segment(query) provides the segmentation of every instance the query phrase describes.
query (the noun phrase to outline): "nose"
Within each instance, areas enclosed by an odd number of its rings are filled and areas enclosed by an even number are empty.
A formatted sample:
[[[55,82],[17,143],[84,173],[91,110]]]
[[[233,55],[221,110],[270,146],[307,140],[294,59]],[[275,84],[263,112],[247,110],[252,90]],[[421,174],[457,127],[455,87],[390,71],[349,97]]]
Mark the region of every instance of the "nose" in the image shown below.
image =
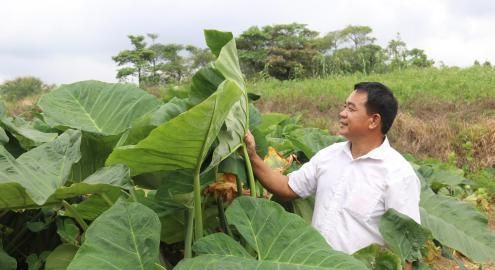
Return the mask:
[[[346,116],[346,109],[344,108],[341,112],[340,110],[339,117],[340,118],[345,118]]]

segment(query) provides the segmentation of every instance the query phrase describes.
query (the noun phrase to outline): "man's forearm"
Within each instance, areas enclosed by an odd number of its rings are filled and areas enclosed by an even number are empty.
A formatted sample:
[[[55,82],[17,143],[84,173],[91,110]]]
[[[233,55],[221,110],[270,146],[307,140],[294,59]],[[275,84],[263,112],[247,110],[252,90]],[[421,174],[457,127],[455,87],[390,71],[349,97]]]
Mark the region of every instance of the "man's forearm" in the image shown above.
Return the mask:
[[[280,173],[273,170],[257,155],[251,155],[250,158],[254,173],[256,177],[267,190],[272,193],[284,200],[290,200],[294,199],[298,197],[296,193],[289,187],[288,182],[288,177]]]

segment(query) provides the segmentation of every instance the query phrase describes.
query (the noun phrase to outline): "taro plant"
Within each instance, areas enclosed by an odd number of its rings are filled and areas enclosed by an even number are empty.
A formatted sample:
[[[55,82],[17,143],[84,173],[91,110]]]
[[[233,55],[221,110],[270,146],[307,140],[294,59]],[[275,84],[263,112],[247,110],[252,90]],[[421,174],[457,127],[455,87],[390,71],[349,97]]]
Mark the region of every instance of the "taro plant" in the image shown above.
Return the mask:
[[[232,34],[209,30],[205,32],[207,44],[218,59],[209,66],[199,71],[193,78],[190,101],[198,104],[176,117],[152,130],[148,136],[135,145],[128,145],[115,148],[106,161],[106,165],[117,164],[126,164],[131,170],[131,175],[159,172],[166,173],[181,171],[192,175],[194,218],[190,220],[194,223],[194,235],[197,240],[203,236],[203,219],[201,195],[202,185],[200,178],[218,165],[222,160],[242,147],[249,177],[252,196],[255,196],[255,183],[243,139],[249,124],[248,98],[238,61],[235,44]],[[188,229],[192,230],[192,224],[188,223]],[[189,248],[187,254],[190,255]],[[190,237],[188,243],[191,243]]]
[[[0,106],[0,269],[160,269],[170,269],[185,257],[177,269],[238,268],[359,269],[378,269],[382,266],[401,267],[402,261],[419,258],[418,247],[423,244],[411,238],[397,242],[397,233],[409,228],[414,237],[422,232],[395,213],[385,217],[384,234],[391,250],[373,247],[361,251],[356,258],[331,250],[319,233],[306,223],[311,217],[311,200],[296,202],[294,208],[304,219],[287,212],[276,203],[254,198],[258,193],[243,140],[244,135],[249,128],[256,138],[260,153],[264,156],[269,145],[284,155],[293,154],[301,162],[308,160],[320,149],[343,138],[330,136],[322,130],[298,126],[298,118],[279,114],[260,115],[250,101],[260,97],[247,92],[239,66],[234,38],[231,33],[207,30],[205,34],[207,44],[216,57],[215,61],[195,74],[186,98],[174,97],[165,103],[132,85],[86,81],[62,86],[42,97],[38,104],[42,111],[31,121],[7,116]],[[493,235],[486,230],[486,219],[472,207],[458,200],[436,194],[443,189],[466,183],[463,178],[445,179],[445,174],[437,173],[434,179],[423,170],[425,177],[422,199],[422,223],[441,244],[458,250],[476,262],[485,262],[494,257]],[[242,196],[229,204],[220,195],[214,200],[204,192],[222,186],[231,192],[228,198],[242,194],[243,186],[249,186],[251,196]],[[297,165],[283,168],[293,170]],[[217,179],[224,180],[210,186]]]
[[[354,270],[367,269],[365,265],[352,257],[340,252],[332,250],[321,235],[301,218],[293,214],[286,212],[279,204],[263,199],[258,199],[247,197],[240,197],[233,202],[226,212],[228,222],[233,225],[248,249],[244,248],[239,242],[223,233],[212,234],[197,241],[194,246],[194,250],[200,256],[182,261],[175,269],[269,269],[350,269]]]

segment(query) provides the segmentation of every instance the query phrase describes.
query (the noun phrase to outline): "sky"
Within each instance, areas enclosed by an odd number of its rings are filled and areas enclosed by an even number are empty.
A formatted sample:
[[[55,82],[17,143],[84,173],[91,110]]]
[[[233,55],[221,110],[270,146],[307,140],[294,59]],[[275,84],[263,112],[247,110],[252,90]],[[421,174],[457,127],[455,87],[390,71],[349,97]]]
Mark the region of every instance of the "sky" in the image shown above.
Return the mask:
[[[472,65],[474,60],[495,62],[495,1],[487,0],[330,0],[243,0],[175,0],[138,0],[97,0],[18,0],[14,1],[2,1],[0,8],[0,83],[22,76],[35,76],[50,84],[62,84],[91,79],[109,82],[117,82],[115,78],[117,67],[111,58],[120,51],[131,48],[127,34],[142,35],[156,32],[159,36],[156,42],[187,44],[204,47],[203,29],[215,29],[233,32],[236,36],[252,26],[261,26],[296,22],[306,24],[309,28],[322,34],[341,29],[349,25],[364,25],[372,27],[377,44],[384,46],[399,33],[408,48],[420,48],[438,64],[464,67]]]

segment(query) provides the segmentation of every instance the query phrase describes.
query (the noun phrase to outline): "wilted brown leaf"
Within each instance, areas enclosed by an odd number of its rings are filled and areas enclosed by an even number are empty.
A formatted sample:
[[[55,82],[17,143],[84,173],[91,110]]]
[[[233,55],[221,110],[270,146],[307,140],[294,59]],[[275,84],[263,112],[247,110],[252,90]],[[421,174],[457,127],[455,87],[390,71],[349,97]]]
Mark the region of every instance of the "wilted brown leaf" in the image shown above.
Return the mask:
[[[271,168],[280,172],[280,173],[284,173],[290,166],[294,160],[295,159],[295,155],[290,155],[286,158],[285,158],[276,151],[273,147],[269,147],[268,154],[265,156],[264,161]]]

